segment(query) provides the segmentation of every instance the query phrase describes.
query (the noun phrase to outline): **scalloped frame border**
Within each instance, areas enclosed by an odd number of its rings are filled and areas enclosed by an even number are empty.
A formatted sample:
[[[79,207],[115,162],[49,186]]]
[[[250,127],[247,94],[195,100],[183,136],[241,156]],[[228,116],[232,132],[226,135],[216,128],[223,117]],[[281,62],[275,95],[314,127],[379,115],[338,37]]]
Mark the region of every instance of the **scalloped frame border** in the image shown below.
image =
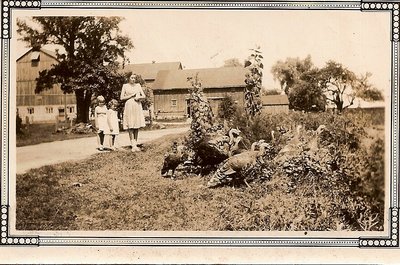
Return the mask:
[[[358,1],[251,1],[236,2],[224,1],[207,2],[193,1],[83,1],[10,0],[2,0],[1,31],[1,115],[2,119],[1,136],[1,154],[2,158],[0,184],[0,223],[0,247],[5,246],[189,246],[272,247],[348,247],[371,248],[394,248],[399,247],[399,227],[398,134],[399,130],[398,123],[399,54],[400,24],[400,2]],[[349,10],[367,12],[391,12],[391,38],[392,78],[391,91],[392,99],[391,110],[390,191],[388,225],[388,235],[379,237],[334,238],[314,237],[202,237],[97,237],[63,236],[59,237],[47,236],[12,236],[9,229],[9,133],[9,117],[10,61],[11,17],[13,9],[44,9],[47,8],[76,8],[99,9],[107,8],[120,9],[211,9],[279,10]]]

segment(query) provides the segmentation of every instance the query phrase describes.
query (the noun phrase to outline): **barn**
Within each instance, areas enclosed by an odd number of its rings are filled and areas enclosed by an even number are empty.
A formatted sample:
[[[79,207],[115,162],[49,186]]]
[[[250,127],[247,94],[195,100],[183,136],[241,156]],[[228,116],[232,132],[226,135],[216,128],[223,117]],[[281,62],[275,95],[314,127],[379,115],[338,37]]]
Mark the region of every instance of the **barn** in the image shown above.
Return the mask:
[[[135,73],[141,76],[146,82],[147,87],[152,88],[154,82],[159,71],[166,70],[182,70],[182,64],[179,62],[163,62],[159,63],[153,62],[153,63],[131,64],[125,65],[123,69],[121,70],[124,72],[130,72]]]
[[[288,113],[289,111],[289,103],[288,98],[286,94],[282,94],[284,95],[266,95],[261,97],[262,101],[262,106],[263,104],[262,111],[264,113]]]
[[[187,117],[190,115],[189,98],[189,89],[191,86],[187,78],[193,78],[197,75],[202,85],[204,93],[211,105],[214,114],[217,113],[219,104],[221,100],[229,95],[237,102],[239,106],[244,106],[244,101],[245,75],[247,71],[244,67],[224,67],[220,68],[214,68],[179,70],[159,71],[153,84],[154,104],[154,108],[157,119],[170,119]]]
[[[24,123],[27,122],[39,122],[54,121],[56,116],[63,120],[66,117],[74,117],[76,114],[76,100],[74,94],[64,94],[59,84],[55,85],[50,89],[35,95],[36,79],[39,75],[39,72],[49,68],[54,64],[58,63],[56,55],[54,52],[43,49],[37,50],[31,49],[17,59],[16,64],[16,99],[17,111]]]

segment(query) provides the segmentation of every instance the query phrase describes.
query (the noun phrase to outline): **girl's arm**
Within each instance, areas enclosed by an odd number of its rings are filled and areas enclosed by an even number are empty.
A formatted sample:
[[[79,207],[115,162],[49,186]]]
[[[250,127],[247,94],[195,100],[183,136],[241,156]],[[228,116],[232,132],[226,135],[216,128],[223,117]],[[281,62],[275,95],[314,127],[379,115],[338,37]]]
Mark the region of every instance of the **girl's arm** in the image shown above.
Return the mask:
[[[97,130],[99,128],[98,121],[98,112],[97,114],[98,110],[98,107],[96,107],[94,112],[95,122],[95,126]]]

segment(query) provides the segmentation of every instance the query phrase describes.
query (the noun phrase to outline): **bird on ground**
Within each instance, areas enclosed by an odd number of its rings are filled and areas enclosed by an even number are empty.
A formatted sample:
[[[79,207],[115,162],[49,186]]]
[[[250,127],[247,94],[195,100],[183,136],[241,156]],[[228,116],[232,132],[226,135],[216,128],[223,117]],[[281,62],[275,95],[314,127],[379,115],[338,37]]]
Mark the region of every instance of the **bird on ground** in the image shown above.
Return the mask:
[[[174,142],[170,152],[166,153],[164,156],[164,161],[163,166],[161,170],[161,176],[174,178],[175,171],[176,169],[180,164],[185,162],[188,158],[188,156],[187,147],[183,145],[178,145],[178,143]],[[172,172],[171,174],[169,173]]]
[[[301,146],[300,135],[302,127],[302,125],[298,125],[296,128],[296,131],[292,138],[287,143],[278,153],[276,157],[274,158],[274,162],[282,162],[286,160],[287,158],[295,155],[302,151]]]
[[[219,164],[228,158],[230,154],[231,150],[236,148],[241,138],[238,139],[238,135],[240,134],[240,131],[236,129],[231,129],[228,134],[229,136],[224,135],[220,135],[212,137],[211,136],[207,136],[197,144],[194,148],[197,158],[197,164],[203,167],[204,170]]]
[[[320,125],[316,130],[312,132],[312,135],[308,142],[308,143],[304,148],[305,151],[310,151],[314,152],[318,150],[319,149],[318,140],[319,136],[326,128],[326,126],[324,125]]]
[[[229,183],[236,177],[241,178],[240,173],[246,170],[255,165],[265,152],[265,148],[270,145],[262,141],[253,143],[251,150],[238,154],[228,158],[223,165],[219,167],[215,173],[208,182],[206,186],[210,188]],[[243,181],[248,185],[246,181],[243,176]],[[257,146],[259,146],[259,150],[255,150]]]

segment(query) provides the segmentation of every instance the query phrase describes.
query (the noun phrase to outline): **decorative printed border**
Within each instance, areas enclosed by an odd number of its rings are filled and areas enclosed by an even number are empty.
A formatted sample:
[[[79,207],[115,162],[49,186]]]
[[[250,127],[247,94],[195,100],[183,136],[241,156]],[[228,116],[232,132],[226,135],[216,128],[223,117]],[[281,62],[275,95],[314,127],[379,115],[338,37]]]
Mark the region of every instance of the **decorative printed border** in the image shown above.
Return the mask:
[[[399,3],[395,2],[377,2],[309,1],[276,2],[270,1],[248,2],[233,2],[225,1],[211,2],[189,1],[47,1],[26,1],[22,0],[16,1],[2,0],[1,33],[2,38],[1,85],[1,113],[2,117],[1,146],[2,164],[0,185],[1,207],[1,227],[0,246],[19,246],[23,245],[50,246],[201,246],[259,247],[264,246],[295,247],[349,247],[372,248],[388,248],[399,247],[399,204],[398,191],[399,187],[398,176],[398,116],[399,40],[400,36],[399,21],[400,16]],[[11,22],[12,9],[26,9],[28,8],[34,9],[57,8],[81,8],[100,9],[104,8],[123,9],[133,8],[138,9],[223,9],[294,10],[345,10],[383,12],[391,12],[392,74],[391,136],[390,169],[390,197],[389,222],[388,227],[389,235],[385,237],[331,238],[261,237],[82,237],[67,236],[63,237],[39,236],[13,236],[9,234],[9,148],[8,144],[9,134],[9,121],[10,57]]]

